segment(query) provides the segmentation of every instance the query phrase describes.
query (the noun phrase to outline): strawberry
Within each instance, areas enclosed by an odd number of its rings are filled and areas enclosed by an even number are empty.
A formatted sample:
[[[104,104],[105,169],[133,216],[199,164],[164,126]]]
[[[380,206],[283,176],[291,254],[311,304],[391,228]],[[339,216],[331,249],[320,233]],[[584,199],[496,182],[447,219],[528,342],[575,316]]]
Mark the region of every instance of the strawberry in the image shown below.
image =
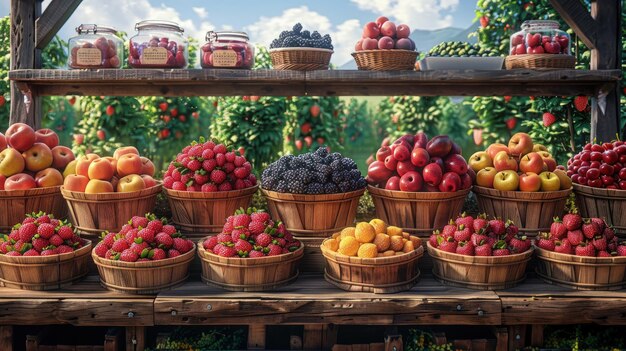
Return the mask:
[[[486,242],[479,245],[476,245],[474,250],[476,256],[491,256],[492,254],[492,250],[491,246],[487,243]]]
[[[214,169],[216,170],[211,171],[210,175],[210,179],[213,183],[218,184],[222,184],[226,179],[226,173],[223,171],[218,169]]]
[[[592,239],[592,242],[591,242],[595,249],[599,251],[603,251],[607,250],[607,246],[608,246],[606,238],[602,236],[597,236]]]
[[[456,249],[456,253],[459,254],[463,255],[474,256],[474,246],[471,241],[462,241],[460,242],[459,242]]]
[[[24,252],[23,256],[40,256],[40,254],[37,250],[33,249],[30,249],[25,252]]]
[[[587,108],[588,102],[588,97],[586,96],[578,96],[574,98],[574,105],[577,111],[582,112]]]
[[[514,253],[522,253],[530,249],[531,245],[531,240],[529,239],[525,236],[515,236],[510,240],[509,244],[511,248],[511,252]]]
[[[233,227],[236,228],[241,228],[246,227],[249,225],[250,221],[250,216],[246,214],[239,214],[235,216],[234,215],[233,223]]]
[[[153,257],[150,258],[153,260],[161,260],[167,258],[166,254],[164,250],[159,248],[155,248],[151,250],[151,254],[148,255]]]
[[[141,255],[142,251],[147,248],[149,246],[147,242],[144,242],[140,243],[132,243],[129,248],[139,255]]]
[[[442,237],[438,230],[436,231],[434,231],[429,238],[429,242],[430,244],[433,248],[437,248],[438,246],[438,242],[439,238],[443,238]],[[257,241],[258,243],[258,239],[257,237]]]
[[[219,243],[223,243],[232,242],[232,236],[229,234],[223,233],[221,233],[217,235],[217,242]]]
[[[213,159],[207,159],[202,162],[202,169],[207,172],[211,172],[215,170],[217,166],[217,162],[216,160],[212,158]]]
[[[251,214],[250,217],[251,222],[255,222],[266,223],[271,220],[269,213],[265,212],[255,212]]]
[[[585,220],[585,221],[582,225],[582,230],[583,234],[587,239],[591,239],[601,234],[602,232],[599,227],[598,224],[589,220]]]
[[[133,226],[130,224],[124,224],[118,234],[125,235],[132,229],[133,229]]]
[[[262,247],[266,247],[272,242],[272,238],[269,234],[263,233],[261,234],[259,234],[256,239],[256,243],[257,245]]]
[[[576,246],[580,244],[584,239],[584,236],[581,230],[574,230],[572,231],[568,231],[567,236],[567,238],[569,242],[572,246]]]
[[[43,238],[36,238],[32,240],[32,242],[33,248],[40,252],[46,247],[49,245],[49,241]]]
[[[598,251],[597,253],[597,257],[612,257],[612,256],[609,252],[605,251]]]
[[[489,221],[489,228],[490,226],[492,232],[497,236],[503,235],[506,231],[506,227],[504,222],[502,220],[498,219],[494,219]]]
[[[172,225],[163,225],[161,231],[171,236],[177,233],[177,232],[176,228]],[[157,232],[158,234],[158,231],[154,231]]]
[[[553,222],[551,225],[550,229],[550,233],[552,237],[556,239],[560,239],[564,238],[567,234],[567,229],[559,217],[554,217]]]
[[[626,242],[622,242],[617,246],[616,251],[618,256],[626,256]]]
[[[160,247],[165,248],[169,248],[173,245],[173,241],[172,237],[164,233],[160,233],[156,235],[155,240],[156,244]]]
[[[265,256],[261,251],[253,250],[249,252],[249,257],[252,258],[264,257]]]
[[[453,238],[449,237],[448,238],[444,238],[444,240],[440,242],[438,248],[443,251],[447,252],[456,253],[457,243]]]
[[[94,251],[96,255],[102,258],[104,258],[108,250],[108,248],[106,244],[102,242],[100,242],[95,246]]]
[[[174,249],[169,249],[167,252],[167,258],[172,258],[180,256],[181,254],[178,250]]]
[[[567,238],[564,239],[555,241],[555,247],[554,251],[558,253],[567,254],[573,254],[573,249],[571,244]]]
[[[70,246],[64,245],[60,245],[57,249],[57,254],[60,254],[71,253],[74,251]]]
[[[121,261],[130,262],[135,262],[137,261],[139,257],[136,252],[130,249],[127,249],[121,252],[120,259]]]
[[[57,234],[64,240],[69,240],[74,236],[74,232],[71,227],[67,226],[62,226],[58,228]]]
[[[578,256],[582,256],[595,257],[596,255],[595,249],[593,245],[589,243],[585,242],[581,243],[575,247],[575,254]]]
[[[458,226],[464,225],[465,228],[473,228],[473,224],[474,220],[472,216],[466,215],[466,213],[465,212],[455,219],[455,224]]]
[[[188,162],[186,167],[190,170],[190,171],[195,172],[201,169],[202,168],[202,164],[199,160],[195,159],[193,159]]]
[[[137,237],[142,239],[143,241],[147,243],[151,243],[154,241],[155,237],[155,233],[153,230],[146,228],[144,228],[137,233]]]
[[[38,217],[35,221],[38,224],[47,223],[49,224],[51,220],[50,216],[46,214],[43,215]]]
[[[509,250],[507,248],[504,248],[500,249],[494,249],[493,252],[493,256],[507,256],[511,254]]]
[[[489,222],[486,218],[486,214],[481,214],[474,219],[472,227],[473,227],[475,233],[477,233],[482,229],[486,230],[487,231],[489,223]]]
[[[453,236],[454,238],[457,242],[468,241],[470,240],[472,233],[470,229],[472,227],[467,227],[463,224],[461,224],[457,229],[454,234]]]
[[[224,182],[218,186],[218,191],[229,191],[233,190],[233,188],[231,184],[227,182]]]
[[[235,244],[234,249],[238,252],[239,256],[243,256],[241,257],[247,256],[248,253],[252,251],[253,247],[248,241],[241,239],[239,239]]]
[[[247,168],[243,167],[236,167],[233,173],[237,179],[244,179],[248,177],[250,175],[250,171]]]
[[[569,232],[580,228],[582,224],[582,219],[580,215],[576,213],[567,213],[563,218],[563,223]]]
[[[156,220],[152,220],[147,224],[146,228],[151,230],[154,232],[152,233],[157,233],[161,232],[163,227],[163,223],[161,220],[155,219]]]
[[[55,246],[57,247],[63,244],[64,242],[64,240],[58,235],[56,234],[51,237],[50,236],[49,242],[50,244]]]
[[[553,114],[549,112],[546,112],[542,114],[543,124],[546,127],[548,127],[555,123],[556,122],[556,118]]]
[[[269,245],[268,246],[269,252],[266,254],[269,256],[276,256],[282,254],[282,247],[278,246],[280,245],[271,244]]]
[[[481,233],[476,233],[472,234],[470,239],[472,243],[476,246],[480,245],[482,243],[487,243],[489,240],[489,238],[485,235]]]
[[[145,228],[146,228],[149,222],[149,219],[145,217],[135,216],[133,217],[132,218],[130,224],[135,228],[140,228],[138,227]]]
[[[540,248],[551,251],[555,251],[555,243],[553,239],[551,238],[551,234],[543,232],[538,235],[538,236],[536,240],[536,245]]]
[[[247,239],[250,235],[250,233],[248,229],[244,227],[245,228],[237,228],[233,229],[232,234],[231,232],[232,242],[235,242],[240,239]]]
[[[237,254],[235,249],[232,247],[224,246],[222,245],[219,249],[217,253],[219,256],[226,257],[232,257],[236,255]]]
[[[590,218],[590,221],[594,223],[598,226],[600,234],[601,233],[602,233],[606,227],[606,222],[601,218]]]
[[[33,223],[28,223],[21,226],[20,227],[18,231],[18,235],[19,239],[25,242],[30,242],[35,234],[38,234],[38,227]],[[54,228],[52,228],[52,234],[54,234]],[[47,240],[48,238],[53,235],[51,235],[46,237]],[[47,230],[46,233],[47,235]]]
[[[19,230],[14,229],[14,231],[13,229],[9,235],[9,238],[15,241],[20,240]]]
[[[15,251],[11,251],[7,253],[6,256],[22,256],[19,252]],[[50,250],[45,250],[48,251],[52,251]],[[48,255],[50,255],[49,253]],[[43,255],[43,252],[42,253]]]
[[[444,227],[442,230],[441,235],[444,237],[453,237],[454,233],[457,229],[457,226],[451,219],[450,224],[444,226]]]
[[[203,242],[203,246],[205,250],[213,250],[213,249],[217,244],[218,243],[217,238],[216,236],[211,236]]]
[[[188,241],[189,240],[178,237],[173,239],[173,248],[180,252],[181,254],[184,253],[188,252],[193,247],[192,245],[188,245]]]
[[[511,220],[507,220],[506,224],[505,222],[505,228],[506,226],[505,232],[509,235],[515,236],[516,235],[519,233],[519,229]]]
[[[604,230],[602,235],[609,241],[613,239],[615,236],[614,228],[607,226]]]
[[[111,248],[114,251],[120,253],[129,248],[129,245],[125,239],[121,238],[119,239],[117,239],[113,244]]]
[[[50,224],[53,225],[54,228],[56,228],[60,226],[60,221],[58,219],[52,218],[50,220]]]
[[[251,235],[257,235],[262,233],[265,231],[266,227],[266,226],[263,222],[259,222],[253,221],[249,224],[248,229]]]
[[[513,130],[516,126],[517,122],[517,120],[515,117],[511,117],[506,120],[505,119],[505,123],[507,127],[509,130]]]
[[[284,239],[282,238],[276,238],[272,240],[272,242],[273,244],[278,245],[282,247],[284,247],[287,243],[288,242]]]
[[[197,172],[193,175],[193,179],[196,184],[201,186],[205,184],[210,180],[210,176],[206,172],[202,173],[201,172]]]
[[[115,241],[115,233],[108,233],[102,238],[102,242],[108,247],[111,248],[113,244]]]

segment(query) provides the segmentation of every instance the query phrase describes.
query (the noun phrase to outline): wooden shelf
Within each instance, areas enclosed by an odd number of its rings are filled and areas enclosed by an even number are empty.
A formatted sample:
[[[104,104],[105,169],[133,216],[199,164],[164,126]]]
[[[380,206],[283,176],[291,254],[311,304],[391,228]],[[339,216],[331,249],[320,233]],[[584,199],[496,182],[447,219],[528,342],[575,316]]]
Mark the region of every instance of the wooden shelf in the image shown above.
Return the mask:
[[[518,95],[522,96],[573,95],[597,95],[599,91],[609,91],[621,78],[621,70],[563,70],[541,71],[523,70],[503,71],[432,71],[414,72],[408,71],[378,72],[347,70],[313,71],[309,72],[266,70],[215,70],[184,69],[168,70],[156,69],[90,70],[21,69],[9,71],[9,78],[17,83],[21,91],[30,91],[39,95],[176,96],[219,96],[242,95],[288,96],[297,95],[330,96],[420,95],[427,96],[487,96]]]

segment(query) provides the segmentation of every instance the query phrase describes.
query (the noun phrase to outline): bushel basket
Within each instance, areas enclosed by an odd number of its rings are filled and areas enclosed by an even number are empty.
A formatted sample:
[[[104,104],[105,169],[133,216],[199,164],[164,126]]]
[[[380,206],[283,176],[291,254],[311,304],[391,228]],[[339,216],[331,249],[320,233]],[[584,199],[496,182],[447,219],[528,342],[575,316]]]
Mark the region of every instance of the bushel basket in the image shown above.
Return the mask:
[[[574,56],[562,54],[524,54],[520,55],[506,56],[505,63],[506,69],[545,69],[574,69],[576,60]]]
[[[391,71],[406,70],[414,70],[418,54],[416,51],[394,49],[392,50],[365,50],[354,52],[352,54],[359,70]]]
[[[330,61],[333,51],[328,49],[299,47],[297,48],[279,48],[269,50],[273,68],[277,70],[297,70],[301,71],[322,70],[328,70]]]
[[[60,190],[61,186],[54,186],[56,187],[37,188],[26,190],[0,191],[0,233],[8,233],[15,224],[20,223],[24,218],[26,214],[42,211],[53,215],[58,219],[63,219],[67,217],[67,206]]]
[[[622,236],[626,235],[626,190],[617,190],[591,187],[573,183],[573,187],[582,217],[589,218],[603,218],[610,225],[614,227],[616,234]]]

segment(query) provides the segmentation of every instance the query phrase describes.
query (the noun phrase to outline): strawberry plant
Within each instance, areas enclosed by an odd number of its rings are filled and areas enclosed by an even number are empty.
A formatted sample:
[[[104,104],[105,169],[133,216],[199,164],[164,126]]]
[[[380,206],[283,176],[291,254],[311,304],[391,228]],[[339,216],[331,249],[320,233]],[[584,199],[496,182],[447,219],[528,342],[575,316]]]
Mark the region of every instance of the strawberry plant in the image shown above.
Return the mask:
[[[392,103],[390,114],[391,124],[388,125],[387,131],[388,135],[395,139],[395,138],[407,133],[415,134],[418,131],[422,131],[429,135],[434,135],[438,134],[438,121],[442,116],[441,106],[447,102],[449,98],[439,97],[398,96],[389,98]]]
[[[341,149],[344,142],[344,128],[346,128],[345,118],[339,115],[343,109],[343,102],[337,97],[295,97],[291,99],[288,111],[288,121],[285,130],[287,135],[285,149],[291,153],[297,154],[314,150],[321,146],[328,146],[335,150]]]
[[[369,138],[372,136],[372,124],[373,120],[368,110],[367,101],[361,101],[351,98],[348,103],[344,104],[344,109],[341,117],[346,126],[345,131],[345,135],[351,142],[355,142],[361,140]]]

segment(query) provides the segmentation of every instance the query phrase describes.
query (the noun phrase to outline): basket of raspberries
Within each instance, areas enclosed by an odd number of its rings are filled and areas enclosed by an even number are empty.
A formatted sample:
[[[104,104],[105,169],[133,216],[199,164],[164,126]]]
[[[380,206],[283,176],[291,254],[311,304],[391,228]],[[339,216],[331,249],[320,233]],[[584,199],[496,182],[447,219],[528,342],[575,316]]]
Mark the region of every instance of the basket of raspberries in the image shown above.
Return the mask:
[[[525,279],[526,273],[526,267],[532,256],[534,249],[530,238],[520,233],[518,228],[513,222],[496,219],[488,220],[484,213],[474,218],[463,213],[440,230],[436,230],[430,237],[427,246],[428,252],[433,260],[433,273],[436,279],[447,285],[459,286],[473,289],[486,290],[506,289],[516,285]]]
[[[327,70],[329,67],[330,59],[333,53],[333,49],[332,40],[329,34],[322,35],[316,31],[303,30],[303,26],[297,22],[293,27],[291,31],[284,31],[280,33],[279,37],[272,41],[269,51],[273,68],[280,70],[299,70],[303,71],[316,70]]]
[[[29,290],[46,290],[59,289],[71,284],[89,273],[88,262],[91,249],[91,242],[78,236],[70,223],[56,219],[50,214],[41,212],[29,214],[21,223],[15,225],[9,235],[3,235],[0,239],[0,281],[5,287]]]
[[[171,288],[184,282],[188,276],[189,266],[195,255],[195,244],[181,235],[173,225],[168,224],[165,219],[158,219],[151,213],[144,216],[134,216],[129,221],[118,233],[106,232],[102,234],[102,240],[93,248],[92,257],[99,271],[101,283],[107,289],[126,293],[141,294],[154,294]]]
[[[228,290],[237,291],[258,291],[271,290],[277,287],[290,283],[298,277],[298,267],[304,252],[304,245],[292,235],[281,222],[271,218],[269,213],[251,208],[246,210],[242,208],[226,219],[220,234],[208,237],[200,241],[198,251],[202,264],[202,279],[205,283],[218,286]]]
[[[626,286],[626,242],[618,239],[613,228],[607,225],[602,218],[582,218],[574,208],[568,214],[564,215],[562,220],[556,217],[550,228],[550,232],[540,232],[535,242],[538,261],[536,268],[536,272],[541,278],[550,283],[575,289],[584,290],[619,290]]]
[[[223,144],[205,140],[201,138],[198,142],[193,142],[182,150],[170,164],[164,175],[163,184],[172,211],[173,223],[186,235],[191,239],[196,240],[211,234],[216,234],[220,232],[224,218],[239,208],[248,207],[254,194],[258,189],[256,176],[252,172],[252,167],[245,157],[243,153],[227,147]]]

